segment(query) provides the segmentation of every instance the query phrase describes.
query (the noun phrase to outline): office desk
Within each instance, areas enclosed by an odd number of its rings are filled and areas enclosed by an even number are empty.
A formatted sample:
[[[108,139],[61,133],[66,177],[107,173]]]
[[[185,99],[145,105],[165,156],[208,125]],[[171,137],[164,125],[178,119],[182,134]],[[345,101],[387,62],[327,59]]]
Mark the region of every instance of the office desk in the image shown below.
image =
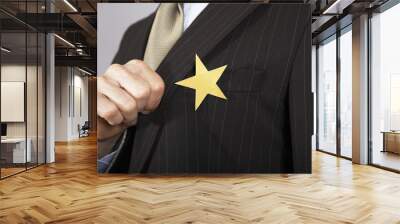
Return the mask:
[[[382,132],[383,134],[383,152],[390,152],[398,154],[400,154],[400,132],[396,132],[388,131],[386,132]]]
[[[17,164],[22,163],[31,162],[31,148],[32,142],[30,138],[24,139],[26,138],[8,138],[4,139],[1,139],[1,159],[5,160],[5,163],[12,163]],[[25,152],[25,148],[26,142],[28,143]]]

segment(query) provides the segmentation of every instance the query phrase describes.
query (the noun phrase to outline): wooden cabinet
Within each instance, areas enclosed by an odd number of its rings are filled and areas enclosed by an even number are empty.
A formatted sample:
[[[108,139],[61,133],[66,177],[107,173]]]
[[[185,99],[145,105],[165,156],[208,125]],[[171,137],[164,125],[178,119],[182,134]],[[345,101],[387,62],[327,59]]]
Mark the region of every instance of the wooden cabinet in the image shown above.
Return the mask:
[[[400,154],[400,132],[382,132],[383,134],[383,152],[390,152],[398,154]]]

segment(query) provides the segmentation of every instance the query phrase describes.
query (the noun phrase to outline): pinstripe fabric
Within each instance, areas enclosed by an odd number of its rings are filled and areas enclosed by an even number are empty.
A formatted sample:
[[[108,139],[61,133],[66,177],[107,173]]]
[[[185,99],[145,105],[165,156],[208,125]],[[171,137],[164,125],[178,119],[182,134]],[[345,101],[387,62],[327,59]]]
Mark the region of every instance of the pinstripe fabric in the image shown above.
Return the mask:
[[[190,26],[161,63],[157,71],[163,78],[166,83],[166,91],[159,108],[152,114],[140,116],[137,126],[129,131],[132,141],[126,144],[110,170],[111,172],[150,173],[305,173],[311,172],[311,134],[312,122],[310,53],[311,49],[310,10],[305,4],[210,4]],[[218,84],[227,96],[227,101],[208,96],[195,113],[194,108],[194,90],[178,87],[172,83],[194,73],[194,53],[198,53],[208,68],[212,69],[227,64],[227,69],[219,80]],[[115,59],[116,63],[123,63],[143,53],[142,45],[146,45],[146,35],[154,15],[130,27],[126,33],[120,49]],[[125,46],[131,44],[133,50],[129,52]],[[133,39],[142,41],[131,43]]]

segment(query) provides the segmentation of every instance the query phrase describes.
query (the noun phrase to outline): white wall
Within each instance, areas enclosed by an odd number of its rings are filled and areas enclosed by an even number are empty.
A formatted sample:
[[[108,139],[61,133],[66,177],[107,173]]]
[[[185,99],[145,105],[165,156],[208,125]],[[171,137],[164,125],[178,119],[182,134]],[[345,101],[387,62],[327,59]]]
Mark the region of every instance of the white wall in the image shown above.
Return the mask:
[[[31,66],[25,67],[25,65],[11,64],[7,64],[9,65],[2,65],[1,68],[1,80],[2,82],[13,81],[24,82],[26,83],[25,77],[27,68],[28,72],[32,70],[34,68]],[[8,137],[25,137],[25,122],[7,122],[7,133]],[[7,108],[1,108],[1,110],[7,110]],[[3,95],[2,98],[4,97]]]
[[[70,88],[75,90],[72,93],[71,99],[75,99],[73,100],[75,101],[70,104],[75,106],[72,108],[71,131],[70,136],[74,139],[79,137],[78,126],[78,125],[82,126],[86,120],[87,122],[88,120],[88,80],[87,76],[80,76],[83,74],[81,73],[76,74],[77,70],[75,68],[74,73],[74,80],[73,84],[74,88]]]
[[[83,125],[85,121],[88,121],[88,78],[76,68],[68,67],[56,67],[55,90],[55,141],[70,141],[79,138],[78,125]]]
[[[26,120],[19,122],[7,122],[7,138],[25,138],[26,135],[29,140],[32,153],[32,161],[36,162],[36,158],[38,158],[40,163],[44,163],[44,155],[45,145],[44,138],[45,132],[44,128],[45,124],[44,111],[44,105],[45,93],[43,80],[44,76],[41,66],[36,66],[21,64],[3,64],[1,67],[1,82],[24,82],[26,87],[26,108],[24,102],[22,108],[14,110],[22,110],[21,113],[26,114]],[[12,113],[13,108],[7,107],[1,107],[2,112]],[[25,90],[20,90],[22,95]],[[2,95],[2,98],[7,96]],[[38,152],[39,156],[36,156]]]
[[[157,3],[97,3],[97,17],[98,21],[97,30],[97,71],[100,75],[104,73],[106,69],[111,63],[119,47],[120,42],[124,33],[129,26],[149,15],[156,10],[159,4]]]
[[[31,77],[31,73],[36,75],[36,66],[29,66],[25,67],[25,65],[11,64],[1,65],[1,81],[7,82],[8,81],[26,82],[25,77],[26,79],[26,72],[28,72],[28,82],[29,86],[27,88],[27,106],[32,107],[27,110],[27,119],[29,123],[28,126],[28,138],[30,133],[34,132],[29,130],[36,130],[36,126],[37,114],[32,112],[34,111],[36,112],[37,103],[36,94],[36,80]],[[7,133],[8,137],[25,137],[25,122],[7,122]],[[9,108],[1,108],[1,110],[6,110]]]
[[[316,106],[316,77],[317,73],[316,68],[316,47],[314,44],[312,47],[312,83],[313,101],[313,128],[314,132],[312,136],[312,149],[315,150],[316,150],[316,114],[317,113]]]
[[[68,93],[69,84],[68,67],[56,67],[55,70],[55,141],[68,141],[68,115],[69,117],[68,110],[68,106],[69,108],[68,102],[69,98]]]

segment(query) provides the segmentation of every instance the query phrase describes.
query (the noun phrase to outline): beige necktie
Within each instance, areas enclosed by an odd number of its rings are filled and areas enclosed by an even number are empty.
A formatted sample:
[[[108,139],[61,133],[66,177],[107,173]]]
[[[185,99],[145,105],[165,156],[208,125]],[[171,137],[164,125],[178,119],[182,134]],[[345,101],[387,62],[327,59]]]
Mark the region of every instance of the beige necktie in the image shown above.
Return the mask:
[[[144,57],[144,61],[154,70],[156,70],[161,62],[178,39],[183,32],[183,12],[182,7],[180,3],[161,3],[158,9],[151,29],[146,48]]]

